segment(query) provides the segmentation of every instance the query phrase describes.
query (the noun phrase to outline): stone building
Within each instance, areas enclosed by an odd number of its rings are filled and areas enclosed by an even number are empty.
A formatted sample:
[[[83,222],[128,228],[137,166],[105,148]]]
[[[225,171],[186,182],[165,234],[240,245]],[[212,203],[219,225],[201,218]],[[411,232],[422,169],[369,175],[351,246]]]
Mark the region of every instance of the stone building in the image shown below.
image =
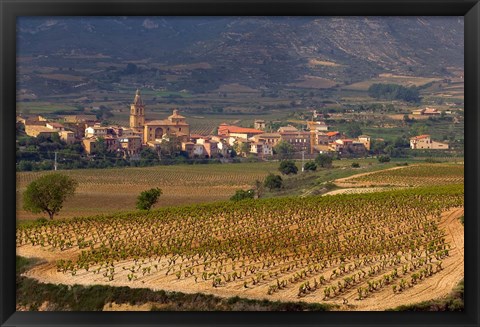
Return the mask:
[[[431,139],[430,135],[424,134],[425,135],[421,135],[414,137],[410,138],[410,148],[413,149],[436,149],[434,150],[443,149],[448,149],[449,145],[445,143],[438,142],[431,140]]]
[[[140,91],[137,89],[135,97],[130,109],[130,128],[143,136],[143,144],[147,145],[154,146],[164,139],[168,139],[170,137],[176,137],[179,142],[187,142],[190,137],[190,127],[185,117],[180,115],[177,109],[173,109],[173,114],[166,119],[162,120],[145,121],[145,105],[141,97]]]

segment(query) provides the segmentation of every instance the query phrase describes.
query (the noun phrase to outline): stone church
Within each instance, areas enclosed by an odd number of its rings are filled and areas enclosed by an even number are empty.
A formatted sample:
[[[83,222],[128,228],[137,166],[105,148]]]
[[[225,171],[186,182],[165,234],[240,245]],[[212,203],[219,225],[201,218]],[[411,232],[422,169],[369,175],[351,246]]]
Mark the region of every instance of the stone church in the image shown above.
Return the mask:
[[[173,114],[166,119],[160,120],[145,121],[145,106],[141,97],[139,89],[137,91],[133,103],[131,104],[130,117],[130,127],[136,132],[143,134],[143,144],[154,146],[162,141],[162,139],[167,138],[170,136],[177,138],[179,142],[187,142],[190,138],[190,125],[186,122],[185,117],[179,114],[177,109],[173,109]]]

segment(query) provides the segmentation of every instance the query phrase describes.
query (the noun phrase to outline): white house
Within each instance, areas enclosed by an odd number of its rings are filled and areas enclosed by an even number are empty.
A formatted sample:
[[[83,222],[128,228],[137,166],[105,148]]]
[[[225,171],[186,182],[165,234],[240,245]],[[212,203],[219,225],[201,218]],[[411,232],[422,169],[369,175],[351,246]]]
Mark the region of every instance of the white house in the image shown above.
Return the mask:
[[[94,136],[99,137],[103,137],[107,135],[107,127],[97,127],[93,126],[95,127],[89,127],[85,129],[85,137],[90,137]]]

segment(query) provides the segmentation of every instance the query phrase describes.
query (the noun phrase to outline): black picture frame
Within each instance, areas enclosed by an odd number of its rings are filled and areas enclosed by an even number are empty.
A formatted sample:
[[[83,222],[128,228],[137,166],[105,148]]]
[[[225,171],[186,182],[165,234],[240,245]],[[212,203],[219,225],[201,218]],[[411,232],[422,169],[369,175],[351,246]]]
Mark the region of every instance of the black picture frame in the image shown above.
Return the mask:
[[[479,234],[479,179],[478,174],[479,158],[480,122],[478,112],[480,108],[479,95],[480,91],[479,58],[480,5],[477,0],[423,0],[415,1],[341,0],[335,1],[307,0],[295,1],[291,0],[271,1],[205,0],[125,1],[34,0],[20,1],[0,0],[1,24],[1,82],[0,97],[1,101],[0,120],[1,145],[0,176],[1,193],[0,204],[2,215],[0,220],[1,256],[0,285],[0,321],[3,326],[175,326],[261,326],[267,325],[288,326],[360,326],[364,325],[417,326],[437,326],[444,325],[479,326],[480,319],[479,306]],[[106,16],[127,15],[150,16],[155,15],[252,16],[274,15],[283,16],[344,16],[465,16],[465,146],[465,235],[466,239],[465,254],[465,310],[461,312],[327,312],[323,313],[305,312],[160,312],[15,312],[15,150],[14,143],[15,135],[14,120],[15,116],[16,16],[36,16]]]

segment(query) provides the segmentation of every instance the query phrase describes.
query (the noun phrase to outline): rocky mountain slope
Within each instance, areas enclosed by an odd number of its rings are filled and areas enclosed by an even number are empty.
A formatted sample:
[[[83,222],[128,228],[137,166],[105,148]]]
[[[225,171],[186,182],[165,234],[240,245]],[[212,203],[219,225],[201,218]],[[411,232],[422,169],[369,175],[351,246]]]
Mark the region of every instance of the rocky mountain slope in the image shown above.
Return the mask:
[[[240,83],[252,87],[271,86],[284,86],[310,78],[320,78],[341,84],[363,80],[384,73],[424,76],[448,76],[451,70],[463,68],[464,30],[463,17],[122,17],[37,17],[19,19],[17,29],[17,47],[19,56],[43,58],[37,65],[49,65],[48,59],[55,59],[56,64],[75,69],[90,69],[100,61],[111,63],[139,62],[143,72],[155,70],[155,76],[166,74],[171,66],[194,64],[186,71],[191,83],[203,84],[207,89],[223,83]],[[183,83],[169,83],[177,88],[187,87]],[[158,85],[168,83],[159,79]]]

